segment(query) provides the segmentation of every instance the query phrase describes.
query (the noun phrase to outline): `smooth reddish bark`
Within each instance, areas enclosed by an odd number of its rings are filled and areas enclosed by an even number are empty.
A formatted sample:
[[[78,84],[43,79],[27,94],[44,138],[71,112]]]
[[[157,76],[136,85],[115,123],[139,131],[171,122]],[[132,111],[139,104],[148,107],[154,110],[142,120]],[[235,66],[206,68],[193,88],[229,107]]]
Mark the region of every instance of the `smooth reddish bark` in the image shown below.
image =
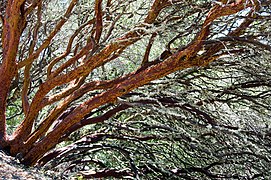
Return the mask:
[[[16,58],[18,47],[19,42],[21,34],[25,25],[25,18],[21,11],[21,6],[23,6],[23,1],[13,1],[9,0],[6,7],[6,12],[4,17],[3,28],[2,38],[3,50],[3,61],[0,67],[0,82],[1,86],[0,97],[0,146],[6,146],[5,140],[7,139],[6,134],[6,116],[5,116],[7,96],[8,96],[9,90],[11,83],[17,72],[17,67]]]

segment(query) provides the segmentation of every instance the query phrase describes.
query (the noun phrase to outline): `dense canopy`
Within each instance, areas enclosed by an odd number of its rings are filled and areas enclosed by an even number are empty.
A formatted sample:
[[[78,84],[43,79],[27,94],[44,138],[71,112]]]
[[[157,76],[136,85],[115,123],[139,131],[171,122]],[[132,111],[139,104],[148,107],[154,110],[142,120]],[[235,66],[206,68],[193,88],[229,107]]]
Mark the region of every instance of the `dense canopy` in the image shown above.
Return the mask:
[[[271,148],[271,55],[271,0],[204,1],[200,0],[60,0],[7,0],[1,2],[0,8],[1,18],[0,32],[2,38],[0,52],[0,149],[15,157],[22,163],[29,166],[38,166],[60,172],[62,177],[80,176],[84,178],[104,178],[109,177],[133,179],[213,179],[233,178],[240,179],[271,178]]]

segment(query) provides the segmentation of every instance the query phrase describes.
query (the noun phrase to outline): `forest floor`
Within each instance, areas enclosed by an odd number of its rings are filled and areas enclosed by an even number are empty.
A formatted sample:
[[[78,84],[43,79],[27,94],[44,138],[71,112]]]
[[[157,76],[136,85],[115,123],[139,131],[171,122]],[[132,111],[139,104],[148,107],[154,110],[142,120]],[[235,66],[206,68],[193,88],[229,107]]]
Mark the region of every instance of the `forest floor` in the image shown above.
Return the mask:
[[[47,171],[45,172],[36,168],[31,168],[25,167],[18,162],[14,157],[9,156],[4,153],[0,151],[0,179],[3,180],[45,180],[50,179],[50,180],[54,179],[58,179],[54,176],[54,173],[53,172]]]

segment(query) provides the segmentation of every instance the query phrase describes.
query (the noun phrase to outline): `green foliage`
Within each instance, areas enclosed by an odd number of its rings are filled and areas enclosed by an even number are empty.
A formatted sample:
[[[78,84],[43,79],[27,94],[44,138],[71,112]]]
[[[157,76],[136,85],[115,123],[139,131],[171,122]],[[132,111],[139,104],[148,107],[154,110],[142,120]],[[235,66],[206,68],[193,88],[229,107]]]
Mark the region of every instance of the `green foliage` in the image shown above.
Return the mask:
[[[18,100],[14,100],[16,101],[9,104],[11,105],[7,106],[6,114],[7,116],[7,133],[10,134],[12,133],[21,122],[21,120],[24,116],[22,115],[21,102]]]

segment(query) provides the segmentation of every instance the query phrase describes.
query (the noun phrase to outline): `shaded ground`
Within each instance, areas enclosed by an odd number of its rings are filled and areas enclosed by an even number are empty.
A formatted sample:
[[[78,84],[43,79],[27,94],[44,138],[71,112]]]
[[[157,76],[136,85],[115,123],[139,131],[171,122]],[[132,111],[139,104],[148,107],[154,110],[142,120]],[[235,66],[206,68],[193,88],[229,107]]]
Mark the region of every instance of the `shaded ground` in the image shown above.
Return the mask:
[[[53,172],[44,172],[35,168],[27,168],[21,165],[14,157],[8,156],[1,151],[0,152],[0,179],[3,180],[17,180],[15,179],[22,180],[37,180],[42,179],[40,180],[52,179],[56,179],[54,176]]]

